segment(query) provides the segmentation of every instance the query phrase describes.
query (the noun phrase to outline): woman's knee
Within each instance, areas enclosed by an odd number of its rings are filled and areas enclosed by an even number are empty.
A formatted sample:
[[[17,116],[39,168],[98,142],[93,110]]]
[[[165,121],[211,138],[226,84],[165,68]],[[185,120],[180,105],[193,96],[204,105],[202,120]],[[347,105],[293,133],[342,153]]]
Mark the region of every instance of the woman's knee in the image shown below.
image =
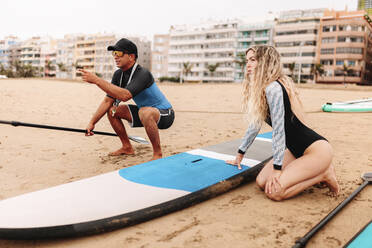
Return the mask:
[[[281,201],[285,199],[284,190],[282,190],[278,192],[267,193],[265,191],[266,196],[270,199],[274,201]]]
[[[266,181],[260,173],[256,178],[256,183],[260,189],[264,189],[265,187]]]

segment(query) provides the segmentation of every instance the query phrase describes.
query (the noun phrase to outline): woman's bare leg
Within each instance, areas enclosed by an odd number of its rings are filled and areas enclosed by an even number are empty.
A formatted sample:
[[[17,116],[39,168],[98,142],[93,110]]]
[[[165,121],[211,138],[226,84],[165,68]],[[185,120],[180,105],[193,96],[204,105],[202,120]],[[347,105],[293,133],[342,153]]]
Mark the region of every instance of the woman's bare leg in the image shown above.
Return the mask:
[[[309,147],[306,150],[303,156],[289,163],[282,169],[282,173],[279,180],[282,189],[278,192],[273,192],[267,196],[274,200],[280,200],[289,198],[301,192],[307,188],[319,182],[325,182],[332,192],[333,191],[337,195],[339,191],[339,186],[337,182],[333,167],[331,163],[333,155],[331,145],[326,141],[320,140],[315,142]]]
[[[264,189],[266,184],[267,179],[268,179],[273,171],[273,159],[271,159],[264,167],[258,175],[256,179],[256,182],[258,186],[262,189]],[[288,149],[286,149],[284,155],[282,169],[283,171],[287,165],[296,159]]]

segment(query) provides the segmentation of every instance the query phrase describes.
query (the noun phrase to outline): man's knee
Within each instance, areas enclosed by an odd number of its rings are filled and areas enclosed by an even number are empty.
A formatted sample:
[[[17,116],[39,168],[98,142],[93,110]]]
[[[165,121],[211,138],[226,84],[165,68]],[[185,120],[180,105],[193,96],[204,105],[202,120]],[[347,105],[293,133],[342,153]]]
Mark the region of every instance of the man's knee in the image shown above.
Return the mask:
[[[147,107],[143,107],[139,109],[138,114],[141,121],[144,125],[149,121],[156,121],[156,117],[160,114],[159,113],[155,108]]]
[[[106,113],[108,118],[111,119],[109,118],[114,118],[115,111],[116,107],[112,106],[111,106]]]

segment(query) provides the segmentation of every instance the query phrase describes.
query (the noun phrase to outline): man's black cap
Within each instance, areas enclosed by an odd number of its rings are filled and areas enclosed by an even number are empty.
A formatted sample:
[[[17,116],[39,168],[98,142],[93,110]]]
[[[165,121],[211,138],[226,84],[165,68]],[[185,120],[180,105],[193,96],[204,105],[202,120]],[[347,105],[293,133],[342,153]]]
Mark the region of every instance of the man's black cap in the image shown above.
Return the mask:
[[[131,41],[125,38],[121,38],[115,45],[111,46],[108,46],[107,50],[110,51],[121,51],[128,54],[135,54],[135,55],[137,59],[138,55],[137,46]]]

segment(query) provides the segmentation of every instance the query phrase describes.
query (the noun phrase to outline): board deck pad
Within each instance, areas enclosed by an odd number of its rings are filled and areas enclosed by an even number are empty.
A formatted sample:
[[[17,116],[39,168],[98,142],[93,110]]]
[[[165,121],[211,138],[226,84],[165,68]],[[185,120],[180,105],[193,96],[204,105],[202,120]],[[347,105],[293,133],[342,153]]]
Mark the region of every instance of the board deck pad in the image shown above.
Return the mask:
[[[372,247],[372,220],[358,232],[344,247],[345,248],[368,248]]]
[[[200,149],[193,150],[96,176],[25,194],[0,201],[0,238],[13,239],[35,239],[79,236],[93,234],[116,229],[146,221],[187,207],[228,191],[246,182],[254,180],[265,162],[271,158],[272,150],[271,133],[259,134],[246,153],[242,163],[242,171],[235,166],[226,164],[225,161],[234,159],[241,140],[236,140]]]

